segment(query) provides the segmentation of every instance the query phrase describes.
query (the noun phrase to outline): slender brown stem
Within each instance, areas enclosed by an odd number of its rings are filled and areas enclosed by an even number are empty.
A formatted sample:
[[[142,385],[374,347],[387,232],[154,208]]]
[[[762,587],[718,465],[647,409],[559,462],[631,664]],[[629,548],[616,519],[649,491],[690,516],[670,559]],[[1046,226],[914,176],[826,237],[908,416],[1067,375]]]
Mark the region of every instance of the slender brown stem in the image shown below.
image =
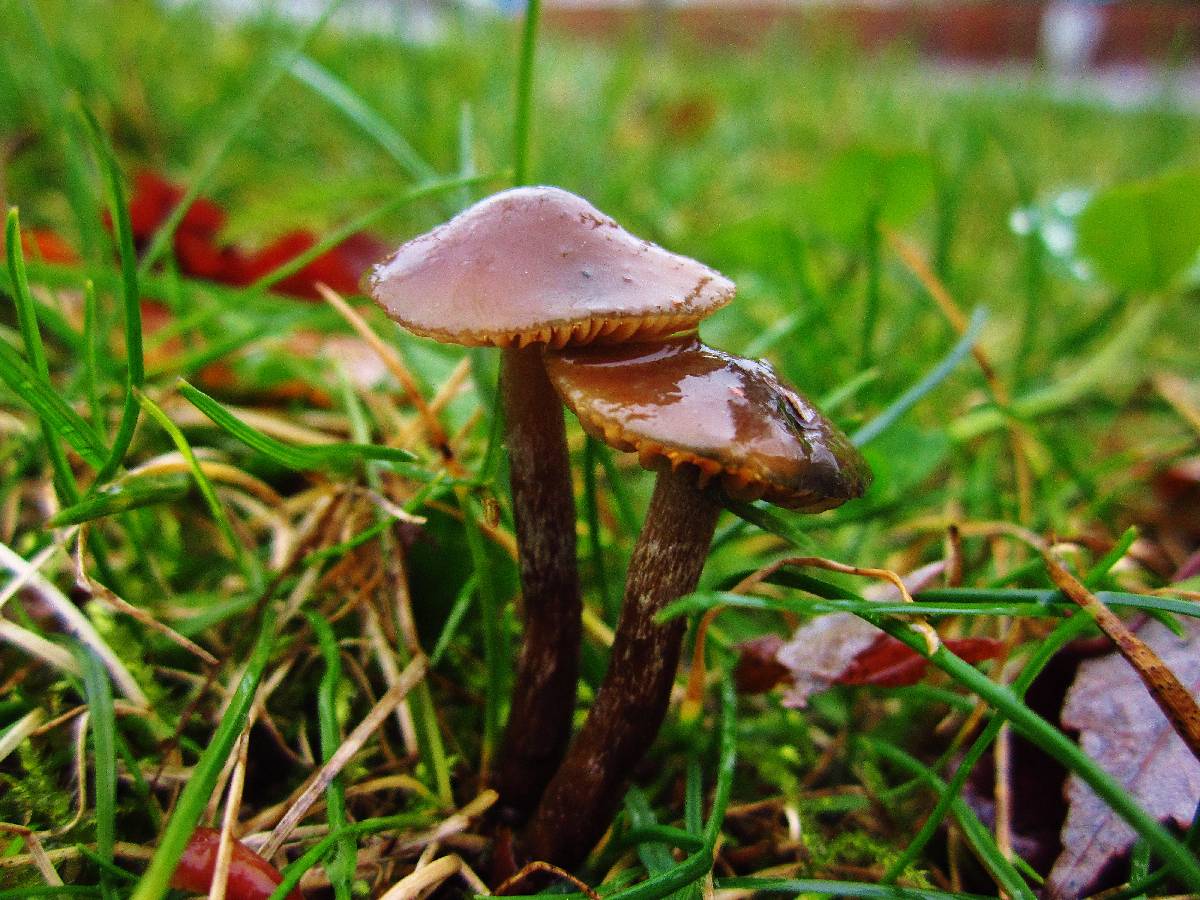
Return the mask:
[[[569,739],[575,702],[581,625],[581,607],[576,558],[575,509],[561,402],[546,376],[539,347],[503,350],[500,381],[506,416],[510,474],[524,608],[524,636],[516,674],[509,719],[498,756],[492,783],[500,795],[500,817],[510,824],[522,824],[536,806],[546,784],[563,755]]]
[[[569,868],[580,862],[605,831],[621,801],[627,779],[656,736],[668,706],[686,624],[681,618],[662,625],[655,621],[656,614],[669,603],[694,589],[704,564],[720,509],[715,497],[696,487],[696,472],[687,469],[661,472],[630,565],[623,606],[608,669],[586,722],[547,789],[528,829],[528,856]]]

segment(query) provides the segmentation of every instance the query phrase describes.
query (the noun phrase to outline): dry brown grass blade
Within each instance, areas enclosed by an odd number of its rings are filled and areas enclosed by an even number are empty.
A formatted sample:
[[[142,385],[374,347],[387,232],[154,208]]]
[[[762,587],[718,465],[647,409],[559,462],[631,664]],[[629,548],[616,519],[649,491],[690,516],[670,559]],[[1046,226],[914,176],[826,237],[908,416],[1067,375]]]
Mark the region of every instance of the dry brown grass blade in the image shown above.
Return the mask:
[[[969,323],[967,318],[951,294],[916,247],[894,231],[885,228],[887,242],[926,290],[960,337],[966,331]],[[1023,443],[1030,438],[1011,420],[1008,427],[1012,452],[1020,518],[1023,523],[1032,520],[1032,480]],[[1012,398],[1007,388],[999,378],[986,352],[977,341],[971,351],[994,399],[1000,406],[1008,407]]]
[[[234,833],[240,809],[245,780],[250,730],[254,721],[252,716],[239,738],[234,755],[236,761],[226,796],[226,803],[222,818],[221,831],[208,900],[225,900],[235,837]]]
[[[394,651],[383,633],[377,612],[369,603],[362,608],[363,624],[372,652],[386,683],[392,688],[399,683],[401,674]],[[416,730],[407,701],[396,705],[395,713],[406,752],[413,754],[417,752],[418,742]]]
[[[416,380],[396,350],[381,339],[364,319],[337,293],[319,282],[316,287],[328,304],[343,317],[380,358],[399,383],[406,397],[420,416],[431,444],[442,456],[449,466],[454,460],[454,454],[445,431],[422,394]]]
[[[566,882],[572,885],[590,900],[601,900],[600,896],[595,890],[572,874],[547,862],[541,861],[535,861],[526,865],[496,888],[493,896],[502,896],[526,879],[535,874],[547,874]]]
[[[80,677],[81,672],[74,658],[59,646],[32,632],[6,620],[0,619],[0,643],[7,643],[42,661],[59,670]]]
[[[230,464],[208,459],[198,458],[197,464],[205,476],[211,481],[241,488],[266,503],[276,506],[283,504],[283,499],[269,484]],[[135,476],[149,476],[173,474],[190,474],[191,470],[190,464],[177,452],[170,452],[151,459],[129,471],[118,483],[124,482]]]
[[[1007,522],[987,522],[961,526],[964,534],[989,536],[999,534],[1023,541],[1038,551],[1054,584],[1067,598],[1086,611],[1134,669],[1164,714],[1195,756],[1200,760],[1200,705],[1153,649],[1132,632],[1121,620],[1060,563],[1045,540],[1024,528]]]
[[[1192,398],[1188,383],[1185,379],[1177,375],[1161,372],[1154,375],[1152,380],[1157,393],[1200,435],[1200,410]]]
[[[432,861],[418,868],[395,884],[380,896],[379,900],[421,900],[448,880],[457,875],[465,879],[475,894],[485,895],[489,893],[486,885],[458,854],[451,854]]]
[[[431,413],[438,414],[454,399],[463,387],[471,371],[470,357],[464,357],[455,367],[445,381],[440,385],[436,394],[430,401],[429,408]]]
[[[472,821],[493,806],[498,799],[498,792],[489,788],[482,791],[472,800],[433,828],[398,842],[396,846],[398,851],[410,851],[420,847],[424,847],[431,843],[442,843],[452,836],[464,831],[469,827]]]
[[[19,578],[24,577],[27,588],[37,593],[64,629],[72,634],[98,656],[108,671],[118,691],[131,701],[142,707],[149,706],[148,698],[131,673],[82,612],[65,595],[26,560],[6,545],[0,542],[0,566],[12,572]],[[77,666],[73,666],[74,672],[78,672]]]
[[[0,761],[2,761],[10,754],[28,737],[35,733],[45,718],[45,713],[40,709],[34,709],[9,727],[0,738]]]
[[[0,823],[0,831],[18,835],[22,838],[32,862],[38,869],[47,885],[56,887],[63,885],[63,881],[56,871],[39,838],[32,830],[26,827],[12,824]]]
[[[316,800],[323,794],[332,780],[361,748],[364,743],[427,673],[427,658],[422,655],[414,658],[401,675],[399,682],[388,690],[346,738],[326,763],[310,777],[305,788],[274,829],[261,851],[264,857],[271,858],[279,849]]]
[[[74,562],[74,573],[76,585],[90,596],[100,600],[115,610],[128,616],[147,628],[160,634],[198,658],[205,667],[216,668],[219,664],[218,660],[210,653],[188,638],[180,634],[142,609],[127,602],[110,589],[91,578],[86,571],[83,555],[85,543],[85,528],[81,526],[77,536],[75,553],[71,554]]]

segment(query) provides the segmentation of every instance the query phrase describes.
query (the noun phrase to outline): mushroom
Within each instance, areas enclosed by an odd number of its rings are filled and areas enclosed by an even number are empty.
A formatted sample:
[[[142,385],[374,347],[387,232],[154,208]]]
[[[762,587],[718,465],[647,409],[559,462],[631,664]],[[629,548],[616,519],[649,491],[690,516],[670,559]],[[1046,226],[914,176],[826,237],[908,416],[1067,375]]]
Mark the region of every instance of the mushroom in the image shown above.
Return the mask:
[[[505,410],[513,504],[524,603],[525,633],[515,680],[508,723],[491,782],[501,795],[502,815],[516,825],[532,811],[569,741],[577,678],[581,610],[576,560],[575,512],[561,405],[547,379],[541,358],[542,347],[655,338],[686,329],[733,298],[734,284],[706,266],[631,235],[584,200],[556,187],[523,187],[499,193],[467,209],[447,223],[408,242],[372,271],[369,291],[394,320],[415,333],[446,342],[503,347],[500,386]]]
[[[705,346],[693,335],[650,344],[547,352],[545,363],[551,381],[588,433],[620,450],[637,452],[642,466],[658,472],[655,489],[631,559],[621,615],[607,671],[587,719],[543,795],[526,834],[529,857],[568,867],[579,863],[608,827],[631,771],[654,740],[666,712],[685,626],[681,618],[660,625],[654,617],[670,602],[696,588],[725,494],[740,500],[760,499],[809,513],[829,509],[863,493],[871,480],[866,464],[847,438],[807,400],[777,377],[768,364],[736,357]]]

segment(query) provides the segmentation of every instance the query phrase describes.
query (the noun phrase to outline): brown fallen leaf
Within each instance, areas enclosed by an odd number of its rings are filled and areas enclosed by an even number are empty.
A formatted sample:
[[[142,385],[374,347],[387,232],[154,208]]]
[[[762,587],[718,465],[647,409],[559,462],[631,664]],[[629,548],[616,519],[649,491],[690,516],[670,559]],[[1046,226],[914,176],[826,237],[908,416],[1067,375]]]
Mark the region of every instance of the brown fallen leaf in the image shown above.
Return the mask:
[[[1082,663],[1062,709],[1062,726],[1079,731],[1081,748],[1129,791],[1152,816],[1182,827],[1189,825],[1200,798],[1200,764],[1174,730],[1133,669],[1116,653]],[[1136,834],[1074,774],[1067,781],[1068,815],[1062,831],[1063,850],[1048,876],[1045,896],[1053,898],[1083,897],[1108,865],[1129,850]],[[1179,638],[1156,620],[1141,628],[1140,635],[1194,696],[1200,694],[1200,622],[1189,618],[1184,621],[1185,637]]]
[[[825,690],[836,683],[858,657],[871,649],[881,637],[881,632],[874,626],[850,613],[835,613],[821,616],[797,629],[790,640],[775,652],[776,661],[786,667],[791,684],[783,700],[785,707],[804,708],[812,694]],[[935,582],[945,570],[946,562],[938,561],[914,570],[902,579],[910,592],[916,592]],[[863,594],[869,599],[881,601],[897,599],[899,592],[891,585],[877,585],[867,589]]]

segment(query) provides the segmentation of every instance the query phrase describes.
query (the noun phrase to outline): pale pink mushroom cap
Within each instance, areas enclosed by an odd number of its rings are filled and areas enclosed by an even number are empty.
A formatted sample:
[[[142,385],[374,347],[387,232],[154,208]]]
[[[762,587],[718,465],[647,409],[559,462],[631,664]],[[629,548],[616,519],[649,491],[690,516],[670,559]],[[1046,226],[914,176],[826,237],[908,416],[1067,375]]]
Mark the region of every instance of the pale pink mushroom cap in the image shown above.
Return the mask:
[[[540,343],[554,347],[595,342],[619,342],[664,336],[695,327],[699,321],[733,299],[735,284],[711,268],[631,235],[580,197],[555,187],[524,187],[498,193],[474,205],[446,223],[407,242],[369,274],[368,291],[395,321],[415,333],[449,343],[519,347]]]

